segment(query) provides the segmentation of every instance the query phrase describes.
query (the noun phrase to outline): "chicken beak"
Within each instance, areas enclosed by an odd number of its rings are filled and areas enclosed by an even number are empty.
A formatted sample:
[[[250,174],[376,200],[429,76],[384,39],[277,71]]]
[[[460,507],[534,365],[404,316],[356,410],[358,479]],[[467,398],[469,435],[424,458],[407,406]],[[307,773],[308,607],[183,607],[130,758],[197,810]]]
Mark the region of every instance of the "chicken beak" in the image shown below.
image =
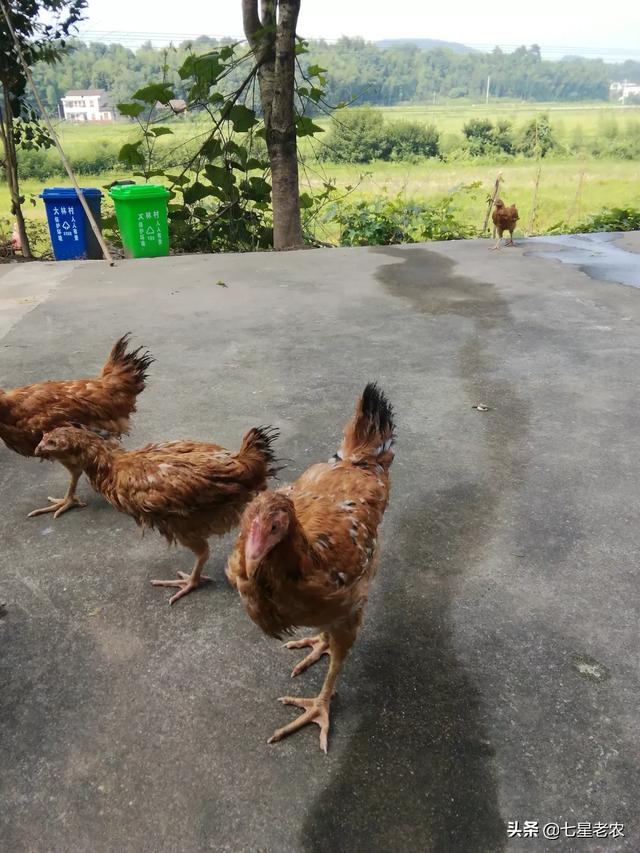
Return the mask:
[[[263,534],[258,520],[254,518],[245,546],[245,567],[248,578],[252,578],[258,569],[261,562],[268,550],[267,543]]]

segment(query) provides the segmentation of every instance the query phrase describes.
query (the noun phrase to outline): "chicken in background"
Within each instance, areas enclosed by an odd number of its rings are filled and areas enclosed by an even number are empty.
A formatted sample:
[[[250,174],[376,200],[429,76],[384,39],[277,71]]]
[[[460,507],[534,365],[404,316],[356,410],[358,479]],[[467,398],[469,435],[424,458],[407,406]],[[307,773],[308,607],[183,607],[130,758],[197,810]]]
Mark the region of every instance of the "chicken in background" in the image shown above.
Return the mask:
[[[242,519],[241,530],[227,568],[228,579],[236,587],[251,619],[267,634],[277,639],[301,626],[318,628],[318,635],[285,644],[290,649],[311,647],[310,653],[293,668],[292,677],[298,675],[326,654],[330,656],[329,669],[320,693],[312,698],[285,696],[279,701],[304,709],[297,719],[277,730],[267,742],[272,743],[314,721],[320,728],[320,749],[328,751],[329,707],[337,678],[362,622],[370,583],[376,571],[378,558],[378,528],[388,503],[389,477],[395,432],[392,407],[376,384],[368,384],[357,404],[355,415],[345,428],[341,448],[329,462],[312,465],[293,485],[259,495],[248,507]]]
[[[131,516],[141,528],[156,528],[170,544],[178,542],[192,551],[196,558],[191,574],[178,572],[179,580],[152,580],[154,586],[179,588],[170,599],[170,605],[211,579],[201,573],[210,553],[208,537],[224,534],[238,524],[244,509],[257,492],[266,488],[268,478],[277,472],[272,446],[279,432],[271,427],[253,428],[245,435],[239,451],[235,453],[215,444],[191,441],[176,441],[149,445],[127,452],[115,441],[107,440],[90,430],[73,427],[61,427],[45,434],[35,452],[38,457],[57,460],[71,469],[84,471],[96,491],[118,510]]]
[[[145,389],[146,371],[155,358],[141,348],[128,352],[129,334],[116,341],[99,377],[67,381],[46,381],[6,391],[0,390],[0,437],[9,448],[24,456],[33,457],[44,433],[61,426],[72,423],[103,431],[116,438],[128,432],[130,416],[135,412],[137,396]],[[63,462],[70,474],[71,479],[66,495],[62,498],[49,498],[50,505],[30,512],[30,517],[52,512],[56,518],[71,508],[87,506],[75,494],[82,470]]]
[[[508,208],[501,198],[496,198],[494,205],[494,209],[492,215],[492,219],[498,238],[493,249],[500,249],[502,237],[506,230],[509,234],[511,239],[504,245],[511,246],[515,246],[513,239],[513,232],[519,217],[518,211],[515,203]]]
[[[519,217],[518,211],[515,203],[508,208],[501,199],[497,198],[495,202],[495,206],[492,215],[492,220],[496,229],[498,237],[496,244],[492,249],[499,249],[501,244],[502,236],[505,231],[509,232],[510,238],[506,245],[509,246],[515,246],[513,239],[513,232]]]

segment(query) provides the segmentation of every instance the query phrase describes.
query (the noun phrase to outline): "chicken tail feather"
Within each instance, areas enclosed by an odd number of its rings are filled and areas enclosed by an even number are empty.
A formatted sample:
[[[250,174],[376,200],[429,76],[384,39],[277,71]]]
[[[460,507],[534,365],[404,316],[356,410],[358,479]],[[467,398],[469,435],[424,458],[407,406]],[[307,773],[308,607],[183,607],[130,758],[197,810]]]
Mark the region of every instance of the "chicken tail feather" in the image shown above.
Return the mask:
[[[275,456],[273,445],[278,438],[280,434],[278,429],[271,426],[262,426],[253,428],[247,432],[243,439],[240,450],[240,454],[247,454],[256,453],[262,457],[266,464],[267,468],[267,476],[271,477],[275,476],[284,467],[278,465],[278,461]]]
[[[393,460],[393,447],[396,435],[393,408],[382,391],[376,383],[368,383],[357,404],[355,415],[345,427],[343,441],[338,456],[355,464],[373,458],[387,469]]]
[[[108,381],[117,378],[118,382],[125,382],[130,385],[130,390],[137,395],[144,390],[148,367],[156,360],[152,355],[141,346],[134,350],[128,350],[130,333],[127,333],[117,340],[102,371],[102,378]]]

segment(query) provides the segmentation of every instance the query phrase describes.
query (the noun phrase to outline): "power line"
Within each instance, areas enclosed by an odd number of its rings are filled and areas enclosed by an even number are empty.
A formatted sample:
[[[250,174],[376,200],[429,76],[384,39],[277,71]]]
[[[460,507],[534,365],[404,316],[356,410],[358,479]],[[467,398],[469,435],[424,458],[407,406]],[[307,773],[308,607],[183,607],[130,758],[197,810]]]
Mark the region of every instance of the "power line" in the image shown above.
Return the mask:
[[[217,40],[244,40],[243,36],[228,34],[214,34],[199,32],[164,32],[154,31],[126,32],[114,30],[89,30],[79,31],[78,38],[86,42],[115,43],[137,48],[148,41],[155,47],[195,40],[204,37]],[[622,62],[628,59],[640,60],[640,47],[607,47],[566,45],[539,45],[544,58],[548,58],[575,55],[585,58],[600,58],[613,62]],[[497,47],[507,53],[521,47],[523,43],[465,43],[466,47],[483,52],[490,52]],[[323,41],[329,44],[336,44],[340,39],[313,37],[314,41]],[[408,37],[407,42],[412,42]]]

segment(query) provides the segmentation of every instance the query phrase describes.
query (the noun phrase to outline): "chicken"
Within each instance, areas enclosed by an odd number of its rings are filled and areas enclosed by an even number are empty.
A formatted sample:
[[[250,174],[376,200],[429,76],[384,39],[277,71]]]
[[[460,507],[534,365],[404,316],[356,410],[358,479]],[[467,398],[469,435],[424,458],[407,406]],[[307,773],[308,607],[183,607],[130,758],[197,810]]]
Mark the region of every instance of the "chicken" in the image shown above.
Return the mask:
[[[495,199],[495,206],[492,215],[492,220],[497,231],[498,237],[496,244],[492,249],[499,249],[504,231],[508,232],[510,236],[509,241],[505,244],[508,246],[515,246],[513,239],[513,232],[519,217],[518,211],[515,204],[507,208],[501,198]]]
[[[145,389],[146,370],[155,359],[141,348],[128,352],[129,334],[120,338],[113,347],[99,378],[65,381],[47,381],[22,387],[9,391],[0,391],[0,437],[9,448],[25,456],[32,456],[44,433],[63,425],[73,423],[105,431],[116,438],[128,432],[129,418],[136,409],[136,398]],[[30,513],[30,517],[53,512],[55,518],[73,507],[82,507],[86,505],[76,497],[75,493],[81,470],[64,463],[72,477],[66,495],[62,498],[49,498],[50,505]]]
[[[190,441],[176,441],[150,445],[127,452],[115,441],[105,439],[91,430],[74,427],[60,427],[44,435],[35,452],[38,457],[58,460],[73,470],[84,471],[95,490],[118,510],[131,516],[141,528],[156,528],[171,545],[177,541],[195,553],[196,560],[191,573],[178,572],[179,580],[152,580],[154,586],[179,588],[170,600],[170,605],[211,579],[201,574],[210,553],[208,538],[214,534],[223,534],[237,525],[244,509],[257,492],[266,488],[268,477],[277,473],[272,445],[278,434],[277,430],[267,427],[253,428],[245,435],[239,452],[235,453],[215,444]]]
[[[392,462],[395,432],[392,407],[376,384],[368,384],[357,404],[355,415],[345,428],[341,447],[328,463],[313,464],[293,485],[258,495],[245,511],[237,541],[228,563],[227,578],[238,591],[250,618],[267,634],[277,639],[304,625],[318,629],[318,635],[286,643],[287,649],[310,648],[311,652],[294,667],[292,677],[297,676],[327,653],[330,657],[328,672],[319,694],[312,698],[285,696],[279,701],[302,708],[304,713],[274,733],[268,742],[273,743],[313,721],[320,727],[320,748],[328,751],[329,707],[338,675],[362,623],[370,582],[377,568],[378,552],[377,530],[387,506],[389,491],[389,469]]]

